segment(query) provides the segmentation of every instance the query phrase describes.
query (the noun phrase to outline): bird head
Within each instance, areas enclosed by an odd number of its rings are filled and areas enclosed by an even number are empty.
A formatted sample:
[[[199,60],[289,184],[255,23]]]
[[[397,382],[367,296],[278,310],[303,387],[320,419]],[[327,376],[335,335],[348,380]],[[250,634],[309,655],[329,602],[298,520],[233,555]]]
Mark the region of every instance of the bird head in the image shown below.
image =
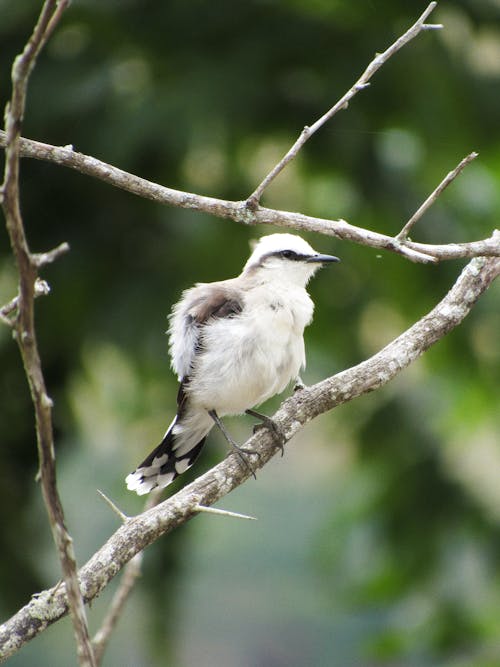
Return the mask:
[[[269,279],[278,279],[304,286],[319,268],[326,264],[340,261],[338,257],[318,253],[301,237],[290,234],[273,234],[260,238],[255,245],[252,253],[245,265],[243,272],[258,274]]]

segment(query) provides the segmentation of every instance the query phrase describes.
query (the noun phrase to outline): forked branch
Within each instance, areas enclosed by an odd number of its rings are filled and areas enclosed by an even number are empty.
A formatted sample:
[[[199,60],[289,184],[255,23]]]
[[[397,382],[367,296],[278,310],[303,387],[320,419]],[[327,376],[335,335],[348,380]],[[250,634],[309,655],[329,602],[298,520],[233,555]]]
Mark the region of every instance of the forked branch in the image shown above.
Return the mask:
[[[265,189],[297,154],[308,139],[340,110],[345,109],[354,96],[369,85],[369,80],[389,58],[422,31],[442,27],[424,22],[437,4],[432,2],[415,24],[385,51],[375,57],[358,80],[337,103],[311,126],[305,128],[293,146],[246,201],[227,201],[163,187],[73,150],[72,146],[58,147],[21,138],[20,134],[25,105],[27,84],[37,56],[53,30],[67,4],[67,0],[46,0],[36,27],[22,54],[16,58],[13,68],[13,94],[6,112],[6,132],[0,132],[0,145],[5,146],[6,159],[5,176],[1,192],[8,229],[19,272],[19,295],[0,309],[0,319],[13,328],[20,348],[35,408],[42,489],[64,576],[64,583],[38,595],[0,628],[0,661],[8,658],[24,644],[67,613],[71,613],[77,641],[80,665],[93,667],[98,664],[125,602],[140,572],[140,552],[155,540],[199,514],[234,514],[212,508],[213,503],[244,482],[250,474],[235,457],[230,457],[159,506],[148,509],[137,517],[130,518],[118,512],[124,523],[81,570],[79,583],[72,542],[65,526],[63,511],[56,484],[51,401],[45,386],[37,344],[34,322],[34,297],[44,289],[37,280],[39,267],[54,260],[68,249],[65,244],[45,253],[31,253],[25,236],[19,201],[19,157],[29,157],[53,162],[76,170],[138,195],[164,204],[197,210],[246,224],[266,224],[322,233],[379,249],[389,250],[419,263],[464,257],[475,257],[464,270],[449,293],[432,311],[377,354],[359,365],[297,392],[282,404],[274,418],[288,440],[315,416],[384,385],[462,321],[479,297],[500,273],[500,232],[494,232],[490,238],[469,243],[434,245],[417,243],[409,239],[409,232],[434,201],[476,155],[472,153],[448,174],[396,236],[392,237],[351,225],[343,220],[330,220],[260,207],[260,200]],[[84,605],[94,599],[125,565],[124,577],[102,626],[94,638],[95,656],[88,634]],[[246,444],[261,453],[257,467],[261,467],[281,448],[264,429]]]
[[[396,253],[414,262],[433,263],[444,260],[485,256],[500,256],[500,240],[494,235],[488,238],[467,243],[451,244],[424,244],[389,236],[353,225],[343,220],[336,220],[313,217],[305,214],[259,207],[254,211],[249,210],[244,202],[224,200],[169,188],[147,180],[87,155],[74,151],[72,147],[58,147],[22,137],[20,145],[21,156],[51,162],[77,171],[139,196],[162,204],[195,210],[248,225],[266,224],[308,232],[315,232],[374,248]],[[5,144],[5,134],[0,131],[0,146]]]
[[[367,88],[372,77],[387,61],[393,55],[424,30],[443,28],[441,24],[425,24],[427,18],[437,5],[437,2],[431,2],[424,12],[411,28],[410,28],[382,53],[378,53],[352,87],[324,114],[310,126],[305,126],[298,138],[290,149],[268,174],[248,198],[246,204],[251,210],[255,210],[259,204],[264,191],[271,183],[297,155],[305,143],[310,139],[312,135],[341,110],[347,109],[350,102],[357,93]]]
[[[434,344],[462,322],[477,301],[500,273],[500,258],[476,258],[467,265],[449,292],[430,312],[372,357],[313,386],[304,388],[296,392],[283,403],[273,418],[288,441],[316,416],[383,386],[395,377]],[[163,503],[133,518],[129,518],[90,559],[79,572],[82,591],[86,602],[92,601],[131,559],[154,541],[182,525],[199,513],[200,506],[209,507],[245,481],[251,474],[235,456],[230,456]],[[40,593],[0,628],[0,658],[7,659],[24,644],[66,614],[69,609],[64,584]],[[277,453],[281,451],[280,445],[266,429],[262,429],[244,445],[260,452],[256,467],[261,468]]]

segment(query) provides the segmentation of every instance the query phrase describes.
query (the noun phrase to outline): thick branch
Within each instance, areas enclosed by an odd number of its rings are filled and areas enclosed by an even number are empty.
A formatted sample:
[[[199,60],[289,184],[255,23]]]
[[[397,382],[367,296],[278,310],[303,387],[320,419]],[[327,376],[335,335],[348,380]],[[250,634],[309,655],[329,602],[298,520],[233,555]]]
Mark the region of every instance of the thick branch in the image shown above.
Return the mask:
[[[38,267],[50,261],[64,250],[60,248],[44,255],[31,254],[26,237],[20,207],[19,182],[19,153],[20,135],[25,109],[28,81],[38,55],[54,29],[67,5],[69,0],[45,0],[36,25],[22,53],[15,58],[12,70],[12,95],[5,112],[6,134],[6,153],[2,200],[6,223],[19,274],[19,297],[13,305],[17,310],[16,319],[3,318],[13,326],[21,354],[34,406],[42,491],[68,594],[80,665],[90,667],[95,666],[87,625],[85,610],[77,579],[77,567],[71,538],[66,529],[63,510],[56,484],[55,459],[52,422],[52,402],[46,390],[37,343],[34,316],[35,287]]]
[[[386,384],[436,342],[461,323],[478,299],[500,273],[500,258],[476,258],[466,266],[450,291],[435,308],[374,356],[354,367],[337,374],[315,385],[298,391],[284,402],[273,418],[288,441],[316,416]],[[80,570],[81,589],[87,602],[93,600],[135,555],[162,536],[183,524],[196,515],[200,505],[210,506],[246,480],[251,473],[232,455],[158,506],[126,521]],[[64,586],[57,586],[38,595],[0,628],[0,658],[7,659],[24,644],[67,613],[68,607]],[[259,468],[266,464],[281,448],[264,428],[251,438],[245,446],[259,451],[260,458],[254,460],[254,465]]]
[[[222,218],[232,219],[237,222],[250,225],[267,224],[309,232],[317,232],[377,249],[391,251],[403,256],[412,261],[427,263],[448,259],[469,258],[477,256],[500,256],[500,238],[493,236],[486,239],[469,243],[432,245],[418,243],[407,240],[402,241],[392,237],[352,225],[343,220],[331,220],[309,216],[299,213],[283,211],[260,207],[255,211],[250,211],[243,202],[228,201],[173,189],[149,181],[101,161],[93,157],[74,151],[72,147],[59,147],[24,138],[20,141],[20,156],[52,162],[72,169],[144,198],[175,207],[192,209]],[[5,146],[5,133],[0,131],[0,146]]]
[[[429,25],[424,22],[436,6],[438,2],[432,2],[411,28],[402,35],[388,48],[382,53],[377,54],[354,85],[344,94],[336,104],[332,107],[311,126],[305,126],[297,140],[280,161],[263,180],[247,200],[247,206],[253,210],[258,206],[263,193],[268,186],[276,177],[296,156],[308,139],[338,112],[347,108],[351,100],[356,94],[370,85],[369,81],[383,64],[406,44],[426,29],[440,29],[442,25]]]

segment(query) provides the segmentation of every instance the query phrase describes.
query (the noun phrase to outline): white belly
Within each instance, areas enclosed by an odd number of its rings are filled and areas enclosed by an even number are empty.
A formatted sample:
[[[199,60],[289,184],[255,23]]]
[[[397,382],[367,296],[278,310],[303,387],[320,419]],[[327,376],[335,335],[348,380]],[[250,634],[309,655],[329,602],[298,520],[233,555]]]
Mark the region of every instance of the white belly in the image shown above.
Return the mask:
[[[283,391],[291,380],[295,379],[305,362],[303,335],[304,324],[297,322],[296,314],[292,310],[281,305],[273,308],[266,304],[260,310],[250,309],[251,317],[243,314],[237,318],[216,320],[206,326],[203,338],[204,352],[198,355],[188,391],[192,402],[207,410],[215,409],[220,416],[227,414],[238,414],[263,402],[272,396]]]

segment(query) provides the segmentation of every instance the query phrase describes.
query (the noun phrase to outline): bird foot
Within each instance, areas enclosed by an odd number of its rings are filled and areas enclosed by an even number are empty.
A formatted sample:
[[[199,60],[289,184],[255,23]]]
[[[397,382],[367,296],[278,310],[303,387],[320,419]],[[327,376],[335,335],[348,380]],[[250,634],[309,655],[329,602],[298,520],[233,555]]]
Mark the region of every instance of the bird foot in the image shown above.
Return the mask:
[[[255,479],[257,479],[255,470],[249,459],[252,456],[256,456],[260,461],[261,457],[259,452],[253,449],[249,448],[245,448],[237,445],[234,441],[230,442],[231,448],[230,453],[236,454],[245,467],[246,467]]]
[[[231,447],[231,452],[234,452],[238,456],[240,460],[256,480],[256,472],[249,460],[249,456],[256,455],[260,459],[261,457],[259,452],[248,448],[244,448],[240,446],[235,442],[218,416],[216,410],[210,410],[208,413],[215,423],[218,426],[226,440]]]
[[[254,434],[263,428],[267,428],[272,433],[280,448],[282,458],[284,455],[284,445],[286,442],[286,438],[281,428],[277,425],[275,421],[266,415],[260,413],[249,409],[245,413],[260,420],[262,423],[254,425],[253,430]]]

